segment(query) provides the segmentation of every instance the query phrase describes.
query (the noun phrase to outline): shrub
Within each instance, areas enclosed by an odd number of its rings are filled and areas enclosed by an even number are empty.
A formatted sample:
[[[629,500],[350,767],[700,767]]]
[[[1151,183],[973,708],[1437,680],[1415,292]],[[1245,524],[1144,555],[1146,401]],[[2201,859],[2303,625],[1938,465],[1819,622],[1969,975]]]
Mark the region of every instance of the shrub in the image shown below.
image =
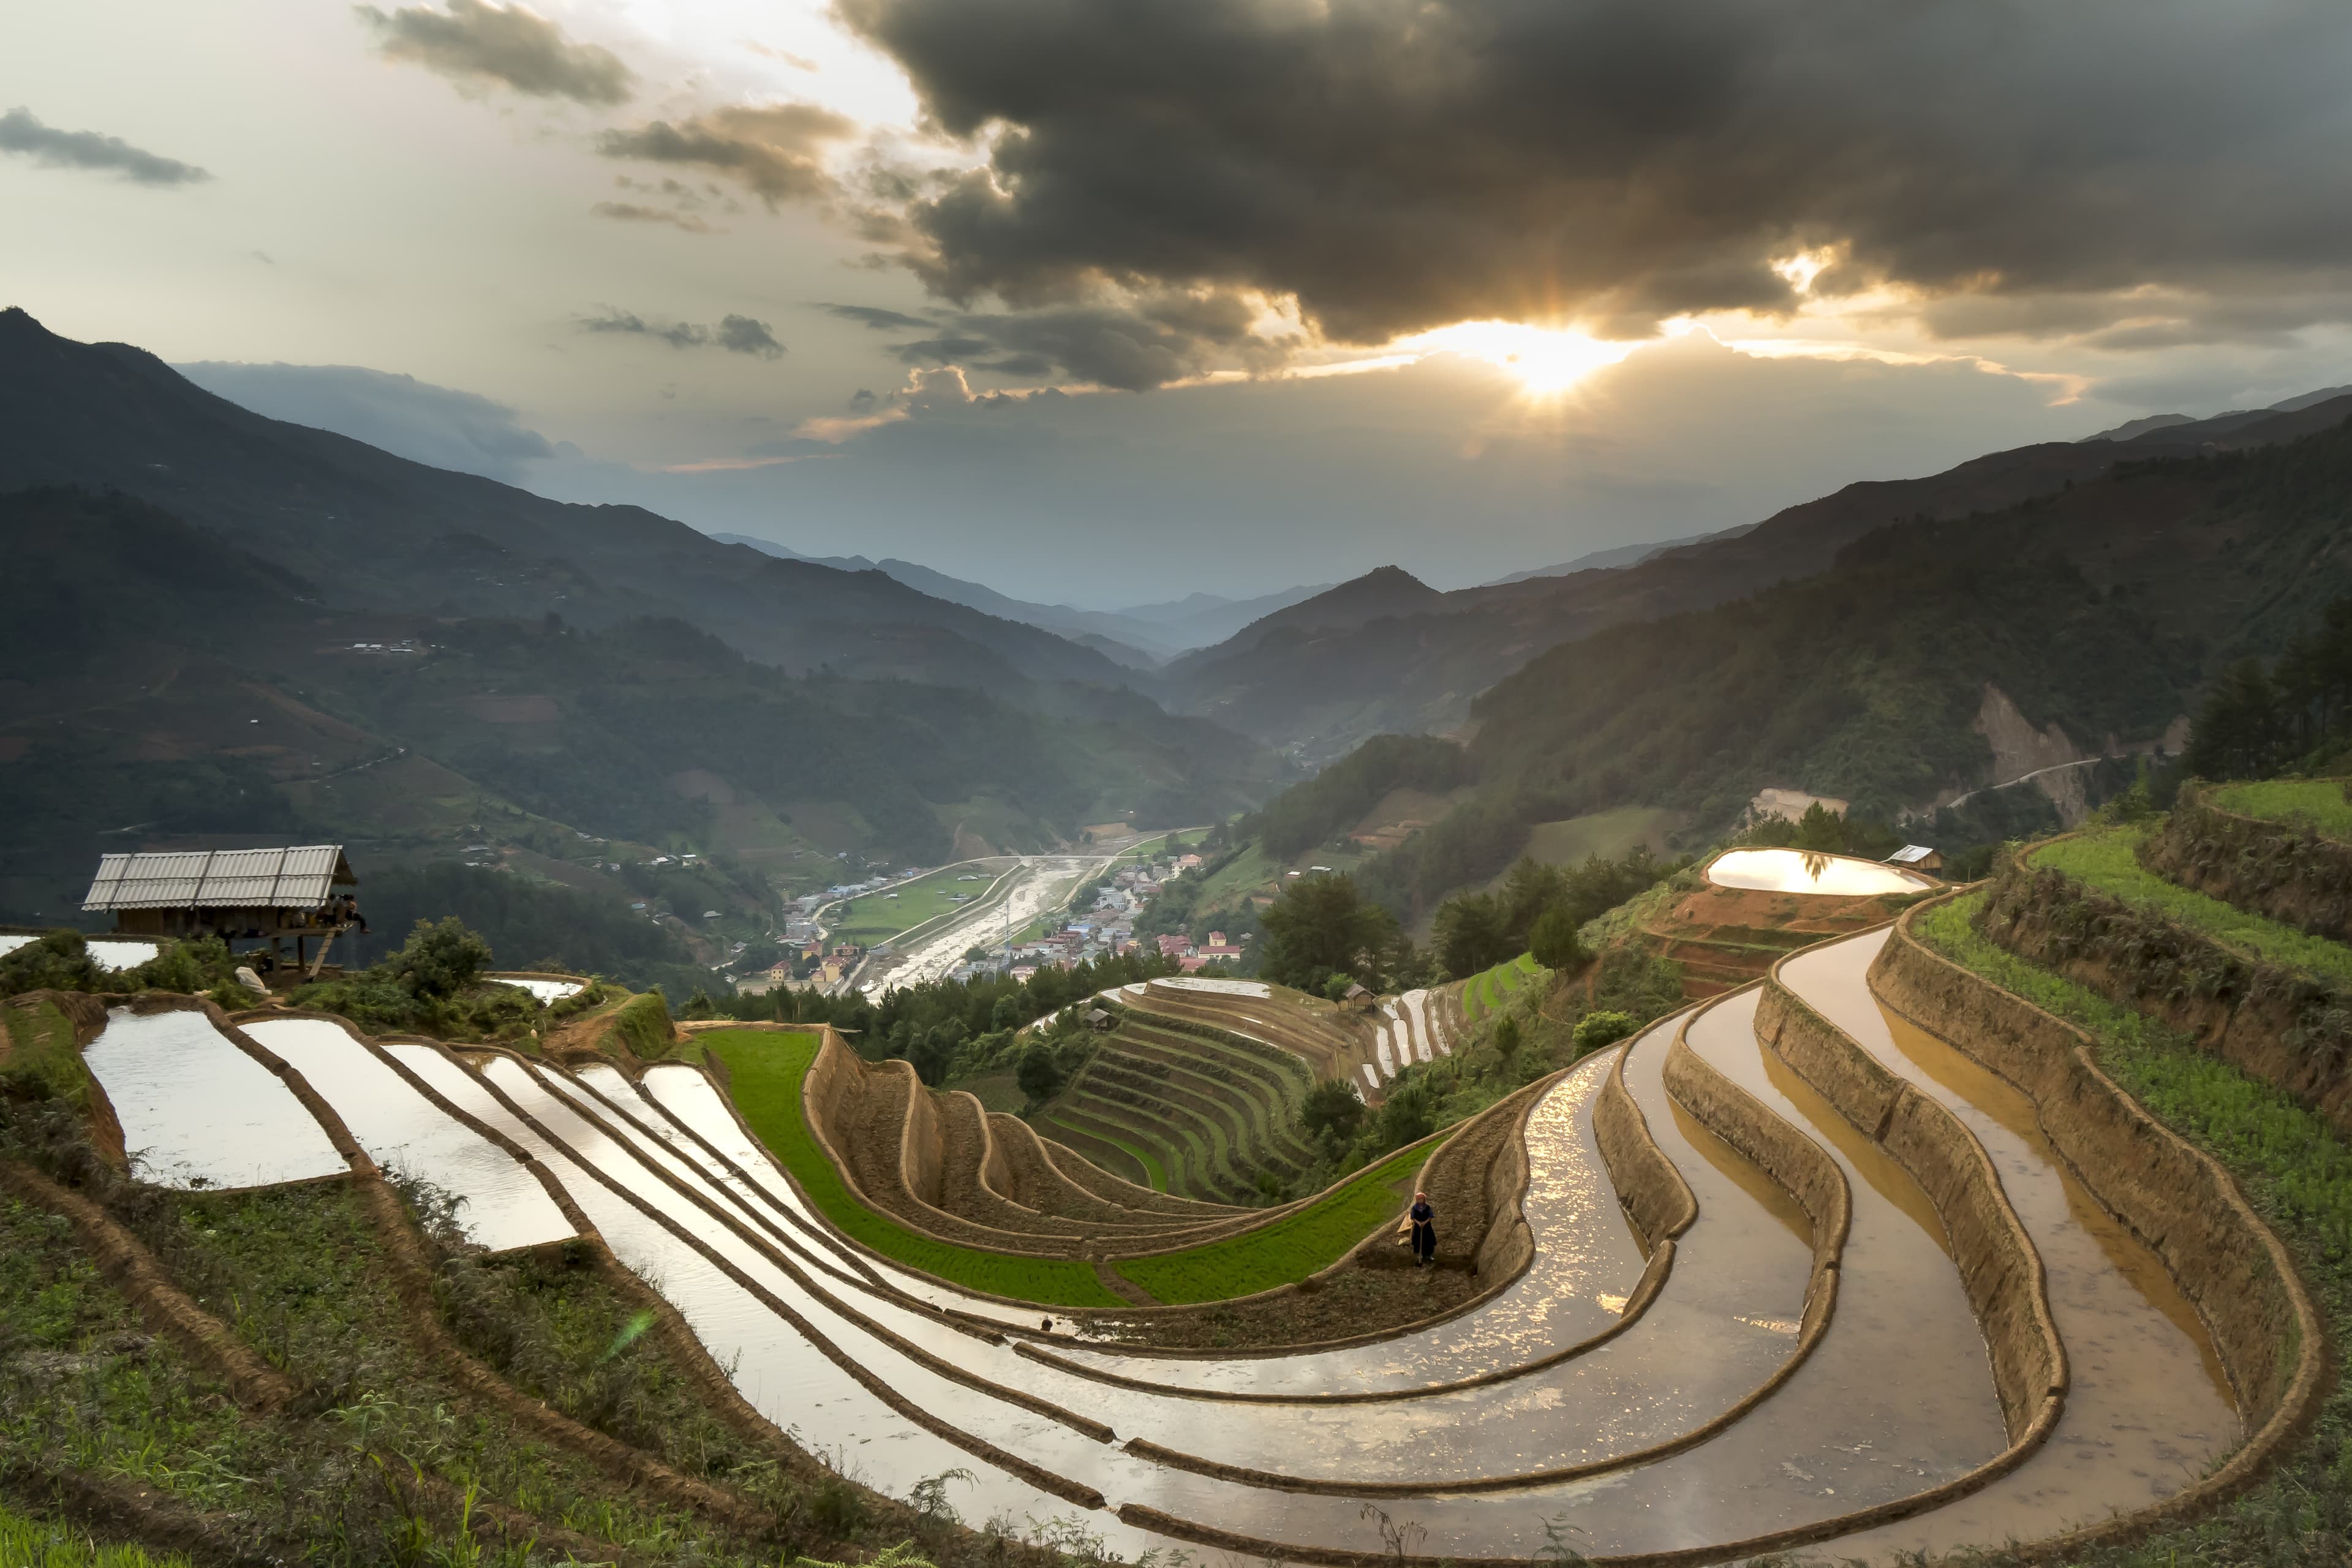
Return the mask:
[[[1573,1028],[1572,1040],[1578,1058],[1629,1037],[1642,1026],[1638,1020],[1624,1012],[1611,1010],[1602,1010],[1587,1014]]]
[[[653,1058],[667,1054],[675,1032],[665,997],[658,986],[632,998],[615,1016],[615,1029],[623,1042],[639,1058]]]
[[[402,949],[382,965],[394,981],[414,996],[442,1000],[456,995],[475,983],[492,957],[489,944],[453,915],[434,924],[419,920]]]

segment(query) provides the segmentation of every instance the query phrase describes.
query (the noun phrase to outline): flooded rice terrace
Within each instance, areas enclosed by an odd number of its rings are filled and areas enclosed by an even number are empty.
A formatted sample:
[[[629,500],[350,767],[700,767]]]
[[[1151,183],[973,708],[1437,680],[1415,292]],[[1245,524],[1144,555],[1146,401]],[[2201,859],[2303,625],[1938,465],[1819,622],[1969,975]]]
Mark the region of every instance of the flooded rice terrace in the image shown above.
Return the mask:
[[[2049,1147],[2029,1101],[1958,1050],[1880,1009],[1865,978],[1885,931],[1814,948],[1781,966],[1786,986],[1882,1065],[1951,1111],[1985,1151],[2043,1264],[2074,1383],[2051,1440],[2021,1457],[2012,1449],[1983,1334],[1936,1205],[1913,1175],[1758,1037],[1755,986],[1675,1016],[1563,1073],[1527,1111],[1524,1215],[1536,1247],[1526,1270],[1461,1315],[1363,1345],[1202,1357],[1096,1344],[1029,1306],[971,1294],[867,1252],[827,1226],[696,1067],[662,1064],[635,1081],[607,1063],[570,1070],[500,1052],[365,1043],[334,1022],[265,1019],[247,1027],[333,1108],[373,1160],[450,1191],[473,1239],[494,1249],[561,1238],[575,1227],[511,1148],[536,1161],[622,1261],[665,1294],[753,1406],[810,1449],[896,1496],[950,1469],[969,1474],[951,1500],[966,1519],[1075,1517],[1119,1553],[1244,1538],[1257,1556],[1374,1551],[1407,1537],[1423,1558],[1525,1558],[1559,1541],[1591,1557],[1799,1545],[1869,1558],[2043,1535],[2165,1497],[2207,1468],[2242,1433],[2208,1335],[2156,1258],[2100,1207]],[[176,1185],[245,1185],[336,1173],[344,1165],[296,1096],[199,1012],[114,1013],[87,1054],[144,1176]],[[1651,1141],[1696,1198],[1696,1218],[1661,1253],[1631,1225],[1594,1123],[1609,1075],[1620,1071]],[[1726,884],[1869,893],[1910,888],[1908,874],[1864,862],[1761,850],[1709,868]],[[1736,1142],[1769,1124],[1820,1152],[1851,1205],[1842,1246]],[[1686,1047],[1753,1121],[1685,1099],[1667,1060]]]

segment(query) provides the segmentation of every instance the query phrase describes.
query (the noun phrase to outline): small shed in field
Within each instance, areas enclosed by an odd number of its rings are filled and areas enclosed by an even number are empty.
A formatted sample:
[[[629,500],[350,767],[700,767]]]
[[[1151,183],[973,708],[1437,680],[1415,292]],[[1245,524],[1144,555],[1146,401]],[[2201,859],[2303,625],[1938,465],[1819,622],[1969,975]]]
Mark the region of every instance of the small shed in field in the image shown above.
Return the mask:
[[[341,846],[322,845],[236,850],[142,852],[104,855],[82,907],[86,912],[110,913],[118,934],[167,940],[216,936],[235,947],[238,942],[268,942],[271,968],[282,963],[287,940],[293,941],[293,964],[316,972],[335,935],[355,924],[356,910],[341,908],[341,896],[358,883]]]
[[[1943,863],[1940,852],[1931,847],[1920,845],[1906,845],[1888,858],[1887,863],[1908,869],[1940,876]]]

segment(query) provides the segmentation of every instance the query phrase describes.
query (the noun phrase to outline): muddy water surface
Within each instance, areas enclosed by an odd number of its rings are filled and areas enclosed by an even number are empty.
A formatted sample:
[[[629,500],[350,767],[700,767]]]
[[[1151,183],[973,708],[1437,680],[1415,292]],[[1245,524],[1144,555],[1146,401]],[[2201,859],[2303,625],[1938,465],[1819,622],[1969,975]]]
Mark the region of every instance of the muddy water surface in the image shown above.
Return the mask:
[[[2196,1479],[2242,1435],[2224,1376],[2197,1315],[2155,1256],[2102,1208],[2052,1149],[2028,1097],[1962,1053],[1882,1008],[1867,988],[1865,973],[1889,934],[1880,930],[1790,959],[1781,973],[1790,988],[1890,1068],[1954,1112],[1983,1145],[2046,1268],[2053,1314],[2070,1362],[2071,1385],[2060,1424],[2045,1446],[2006,1479],[1962,1504],[1873,1535],[1872,1544],[1930,1551],[1962,1542],[2042,1536],[2161,1500]]]

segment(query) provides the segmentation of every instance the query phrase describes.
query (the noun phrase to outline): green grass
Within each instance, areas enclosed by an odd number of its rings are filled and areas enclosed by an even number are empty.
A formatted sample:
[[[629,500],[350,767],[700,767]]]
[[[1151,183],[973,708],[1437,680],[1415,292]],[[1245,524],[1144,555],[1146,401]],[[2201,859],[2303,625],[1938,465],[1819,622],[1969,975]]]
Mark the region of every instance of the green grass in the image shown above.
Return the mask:
[[[152,1553],[138,1546],[96,1544],[90,1537],[67,1525],[35,1520],[0,1505],[0,1563],[11,1568],[188,1568],[189,1559],[177,1552]]]
[[[1170,1191],[1169,1178],[1165,1166],[1141,1145],[1112,1135],[1108,1127],[1097,1123],[1080,1124],[1049,1114],[1041,1119],[1062,1131],[1117,1147],[1137,1161],[1152,1189],[1164,1194]]]
[[[889,891],[899,895],[894,899],[880,891],[854,898],[850,915],[829,931],[829,941],[852,942],[866,947],[893,938],[920,924],[964,907],[951,897],[958,892],[968,895],[967,903],[977,900],[997,879],[998,873],[958,866],[940,870]],[[958,881],[964,875],[976,875],[982,879],[971,882]]]
[[[2340,988],[2352,989],[2352,949],[2167,881],[2143,867],[2133,853],[2144,831],[2137,826],[2093,830],[2053,842],[2032,853],[2032,864],[2049,867],[2126,903],[2204,934],[2246,956],[2312,973]]]
[[[2220,809],[2248,816],[2311,826],[2326,837],[2352,843],[2352,800],[2346,799],[2344,780],[2278,780],[2225,784],[2214,790],[2210,797]]]
[[[808,1130],[803,1112],[802,1084],[822,1042],[816,1034],[727,1030],[704,1034],[700,1043],[730,1070],[732,1099],[746,1121],[832,1224],[854,1239],[898,1262],[974,1290],[1042,1303],[1071,1307],[1120,1307],[1125,1303],[1103,1287],[1089,1265],[1076,1260],[1013,1258],[950,1245],[918,1234],[859,1203]]]
[[[1397,1210],[1398,1201],[1389,1184],[1406,1178],[1429,1157],[1430,1148],[1420,1145],[1364,1170],[1307,1206],[1258,1231],[1176,1252],[1118,1263],[1118,1272],[1165,1304],[1195,1304],[1250,1294],[1297,1281],[1333,1263]]]
[[[1916,930],[1929,946],[1994,984],[2080,1026],[2095,1038],[2100,1066],[2154,1114],[2221,1161],[2254,1207],[2290,1243],[2336,1343],[2352,1334],[2352,1142],[2287,1093],[2249,1077],[2197,1047],[2190,1037],[2010,953],[1986,940],[1969,923],[1984,895],[1967,895],[1921,916]],[[2352,1522],[2352,1386],[2339,1379],[2323,1404],[2315,1431],[2262,1486],[2210,1519],[2097,1560],[2115,1568],[2215,1568],[2326,1561],[2326,1555],[2299,1555],[2298,1543],[2317,1553],[2322,1540],[2342,1542]]]

